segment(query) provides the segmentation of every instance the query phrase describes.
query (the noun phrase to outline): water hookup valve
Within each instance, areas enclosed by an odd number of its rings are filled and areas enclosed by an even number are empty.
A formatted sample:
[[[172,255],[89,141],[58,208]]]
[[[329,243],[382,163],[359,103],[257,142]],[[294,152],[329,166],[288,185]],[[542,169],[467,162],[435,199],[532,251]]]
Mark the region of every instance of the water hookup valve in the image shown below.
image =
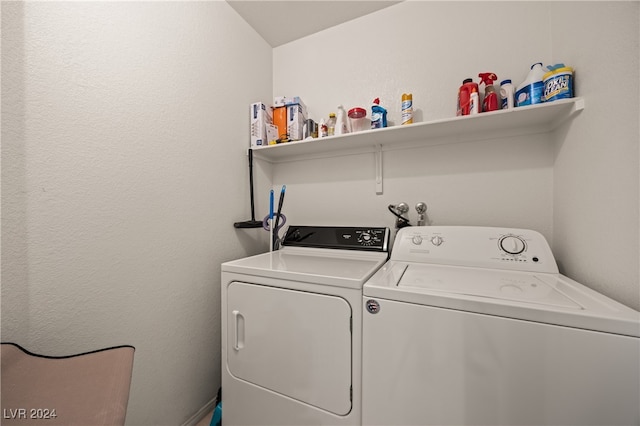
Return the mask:
[[[395,228],[396,230],[407,226],[411,226],[408,217],[404,216],[409,212],[409,207],[407,203],[402,202],[396,205],[389,205],[388,208],[391,213],[396,217]]]
[[[397,230],[404,227],[411,226],[410,221],[408,217],[409,207],[408,203],[402,202],[394,206],[393,204],[388,206],[388,210],[396,217],[395,228]],[[415,207],[416,211],[418,214],[417,226],[424,226],[426,223],[426,215],[427,207],[426,203],[422,202],[418,202]]]

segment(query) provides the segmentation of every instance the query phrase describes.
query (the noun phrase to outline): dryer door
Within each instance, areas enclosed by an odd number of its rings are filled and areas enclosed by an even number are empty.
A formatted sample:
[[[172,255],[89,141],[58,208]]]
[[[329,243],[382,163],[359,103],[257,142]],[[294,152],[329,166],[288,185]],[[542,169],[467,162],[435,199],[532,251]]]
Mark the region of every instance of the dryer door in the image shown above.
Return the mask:
[[[233,282],[228,286],[227,309],[227,366],[231,374],[240,379],[339,415],[346,415],[351,409],[351,347],[351,306],[340,297],[238,282]]]

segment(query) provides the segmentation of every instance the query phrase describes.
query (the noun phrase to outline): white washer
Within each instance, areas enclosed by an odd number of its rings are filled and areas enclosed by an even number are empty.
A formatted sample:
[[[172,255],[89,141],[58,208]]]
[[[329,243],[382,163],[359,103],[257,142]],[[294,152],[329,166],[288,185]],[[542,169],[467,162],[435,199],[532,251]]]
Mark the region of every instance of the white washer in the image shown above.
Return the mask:
[[[224,425],[356,425],[361,423],[361,346],[362,286],[388,259],[389,230],[384,228],[323,227],[289,227],[280,250],[222,264],[222,421]]]
[[[638,425],[640,421],[640,314],[558,273],[554,258],[543,236],[531,230],[473,227],[404,227],[397,235],[389,261],[363,287],[363,425]]]

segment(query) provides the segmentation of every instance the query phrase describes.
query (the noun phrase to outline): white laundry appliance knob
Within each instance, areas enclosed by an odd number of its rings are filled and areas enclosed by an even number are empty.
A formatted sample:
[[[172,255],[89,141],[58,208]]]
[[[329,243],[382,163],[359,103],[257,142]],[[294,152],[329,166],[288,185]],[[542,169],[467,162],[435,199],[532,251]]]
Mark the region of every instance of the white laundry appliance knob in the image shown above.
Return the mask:
[[[523,239],[517,236],[512,235],[508,235],[500,239],[499,245],[502,250],[509,254],[515,255],[521,253],[526,249],[526,245]]]
[[[444,241],[442,237],[437,235],[431,238],[431,243],[435,246],[440,246]]]

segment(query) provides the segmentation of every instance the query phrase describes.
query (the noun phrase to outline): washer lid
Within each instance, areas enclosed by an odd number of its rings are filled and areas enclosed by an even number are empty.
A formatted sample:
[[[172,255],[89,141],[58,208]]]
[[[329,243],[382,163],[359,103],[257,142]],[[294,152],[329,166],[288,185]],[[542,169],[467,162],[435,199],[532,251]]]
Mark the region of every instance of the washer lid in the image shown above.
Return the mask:
[[[593,290],[561,274],[513,271],[483,268],[401,262],[391,260],[376,272],[363,287],[364,299],[376,298],[440,308],[450,309],[597,331],[640,337],[640,313]]]
[[[387,259],[387,253],[294,247],[285,247],[280,250],[224,263],[221,268],[223,272],[232,272],[262,277],[276,278],[311,283],[350,288],[362,288],[364,282],[372,276],[384,263]]]
[[[480,270],[473,268],[436,268],[423,265],[409,265],[397,285],[401,288],[411,288],[426,289],[431,291],[483,297],[539,304],[569,309],[583,309],[580,305],[541,279],[537,274],[492,270]]]

